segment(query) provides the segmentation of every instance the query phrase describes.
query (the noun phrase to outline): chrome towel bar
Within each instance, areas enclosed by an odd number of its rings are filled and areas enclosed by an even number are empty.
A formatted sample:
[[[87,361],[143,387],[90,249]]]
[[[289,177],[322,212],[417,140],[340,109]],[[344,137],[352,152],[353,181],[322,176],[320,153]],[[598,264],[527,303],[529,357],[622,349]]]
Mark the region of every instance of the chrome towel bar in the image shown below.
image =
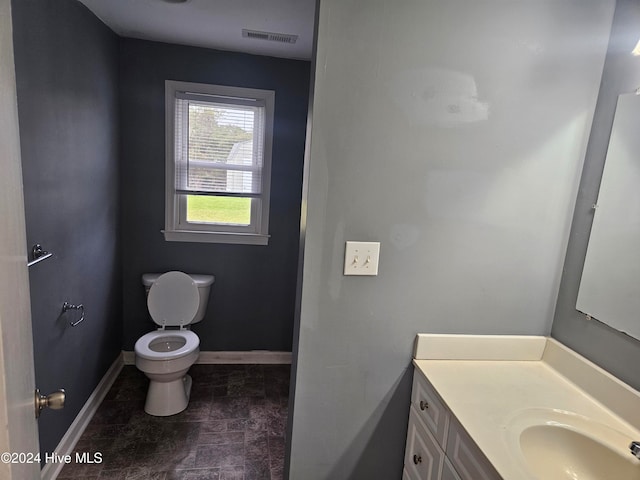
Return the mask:
[[[30,267],[46,259],[51,257],[53,254],[44,250],[40,244],[35,244],[31,250],[31,260],[27,262],[27,266]]]

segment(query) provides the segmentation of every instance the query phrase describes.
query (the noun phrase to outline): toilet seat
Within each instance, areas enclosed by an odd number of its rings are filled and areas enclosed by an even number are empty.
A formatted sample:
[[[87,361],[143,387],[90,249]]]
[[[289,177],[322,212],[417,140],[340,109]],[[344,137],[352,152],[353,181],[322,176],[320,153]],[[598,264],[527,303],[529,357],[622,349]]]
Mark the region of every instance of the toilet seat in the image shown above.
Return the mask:
[[[150,288],[147,300],[148,310],[154,322],[161,327],[170,326],[178,326],[182,327],[191,323],[194,319],[198,311],[200,299],[198,288],[194,280],[187,274],[177,271],[171,271],[160,276]]]
[[[199,337],[193,332],[189,330],[157,330],[146,334],[139,338],[134,346],[135,354],[142,358],[149,360],[171,360],[180,358],[190,354],[196,350],[199,346]],[[151,349],[152,342],[156,340],[161,340],[164,338],[169,339],[172,337],[177,337],[185,341],[184,345],[175,350],[167,351],[155,351]]]

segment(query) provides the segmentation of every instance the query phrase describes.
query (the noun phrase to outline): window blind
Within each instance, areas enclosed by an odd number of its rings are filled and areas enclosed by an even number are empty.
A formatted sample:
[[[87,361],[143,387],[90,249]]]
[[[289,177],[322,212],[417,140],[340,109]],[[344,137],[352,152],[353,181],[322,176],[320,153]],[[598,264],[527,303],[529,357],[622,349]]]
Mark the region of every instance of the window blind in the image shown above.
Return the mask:
[[[265,111],[264,102],[257,100],[176,92],[175,101],[175,184],[177,194],[259,197],[262,192],[262,181]]]

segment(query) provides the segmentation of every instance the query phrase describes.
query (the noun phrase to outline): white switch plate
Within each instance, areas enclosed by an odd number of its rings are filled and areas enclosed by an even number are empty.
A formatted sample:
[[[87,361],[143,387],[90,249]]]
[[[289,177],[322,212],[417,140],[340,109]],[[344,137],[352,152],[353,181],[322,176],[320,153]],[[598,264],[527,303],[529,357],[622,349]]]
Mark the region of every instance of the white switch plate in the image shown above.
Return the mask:
[[[345,249],[344,275],[369,275],[374,276],[378,274],[378,269],[380,246],[380,242],[361,242],[347,241]]]

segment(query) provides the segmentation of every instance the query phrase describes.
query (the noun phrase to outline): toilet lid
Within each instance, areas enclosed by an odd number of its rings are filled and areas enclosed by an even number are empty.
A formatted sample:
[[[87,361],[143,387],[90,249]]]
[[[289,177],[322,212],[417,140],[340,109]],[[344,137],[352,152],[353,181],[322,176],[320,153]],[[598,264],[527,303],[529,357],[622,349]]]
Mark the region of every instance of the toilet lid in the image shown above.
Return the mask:
[[[195,281],[188,275],[183,272],[173,271],[161,275],[150,288],[147,301],[149,312],[155,323],[161,326],[177,326],[190,324],[195,317],[199,307],[199,293]]]

